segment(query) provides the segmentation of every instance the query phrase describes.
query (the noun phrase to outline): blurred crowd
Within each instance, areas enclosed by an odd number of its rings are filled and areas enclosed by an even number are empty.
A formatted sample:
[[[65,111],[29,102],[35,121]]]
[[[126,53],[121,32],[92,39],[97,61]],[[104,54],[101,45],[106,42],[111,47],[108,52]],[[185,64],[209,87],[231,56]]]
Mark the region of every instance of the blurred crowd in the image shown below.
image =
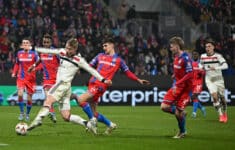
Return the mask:
[[[206,23],[211,22],[217,22],[230,23],[234,20],[232,12],[232,1],[230,0],[176,0],[177,3],[186,10],[187,13],[190,14],[195,22],[195,23],[199,23],[206,22]]]
[[[101,42],[104,37],[112,35],[116,42],[116,51],[126,62],[131,70],[138,75],[167,75],[172,73],[172,58],[168,46],[168,41],[163,35],[153,34],[145,38],[140,34],[133,35],[122,28],[122,24],[128,19],[135,17],[134,6],[128,7],[128,10],[124,9],[125,5],[121,4],[118,8],[126,12],[125,15],[119,14],[117,18],[111,16],[106,5],[104,5],[102,0],[10,0],[0,0],[0,72],[11,72],[15,59],[15,55],[23,37],[31,37],[34,46],[41,46],[42,36],[46,33],[51,33],[54,47],[64,47],[66,40],[71,37],[76,37],[80,43],[79,48],[82,55],[89,61],[98,53],[102,51]],[[230,47],[228,39],[218,41],[218,50],[226,52],[222,54],[228,54],[227,59],[231,66],[235,64],[233,61],[234,57],[234,53]],[[196,42],[196,46],[195,48],[201,52],[204,52],[203,41],[203,36]]]

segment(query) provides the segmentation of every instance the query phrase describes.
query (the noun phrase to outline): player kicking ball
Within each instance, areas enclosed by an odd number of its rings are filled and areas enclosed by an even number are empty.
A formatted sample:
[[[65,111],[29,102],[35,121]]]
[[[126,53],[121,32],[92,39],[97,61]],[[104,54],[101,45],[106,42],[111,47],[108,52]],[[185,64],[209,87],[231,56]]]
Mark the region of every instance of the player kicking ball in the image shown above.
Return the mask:
[[[89,66],[89,65],[85,60],[77,51],[78,47],[78,43],[77,39],[72,38],[67,41],[64,49],[53,50],[45,48],[34,48],[39,52],[44,53],[48,53],[58,55],[60,55],[60,64],[57,73],[56,82],[49,91],[46,99],[44,102],[43,106],[40,110],[35,118],[28,128],[28,131],[30,131],[38,126],[40,126],[42,123],[43,118],[49,114],[50,107],[52,107],[53,102],[58,102],[59,104],[59,108],[62,118],[66,121],[75,123],[87,127],[94,133],[96,133],[96,127],[92,121],[91,120],[87,122],[87,121],[82,118],[78,115],[71,114],[70,109],[71,84],[72,80],[77,72],[79,68],[82,68],[94,76],[100,81],[105,84],[109,85],[113,84],[111,80],[107,80],[99,74],[96,70]]]

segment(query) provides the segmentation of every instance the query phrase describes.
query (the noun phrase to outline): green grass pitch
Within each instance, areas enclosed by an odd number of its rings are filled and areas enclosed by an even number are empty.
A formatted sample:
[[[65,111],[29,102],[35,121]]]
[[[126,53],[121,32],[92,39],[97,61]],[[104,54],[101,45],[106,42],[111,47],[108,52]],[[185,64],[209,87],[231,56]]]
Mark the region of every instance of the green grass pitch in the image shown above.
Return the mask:
[[[48,118],[44,118],[42,126],[35,129],[30,132],[25,136],[16,135],[14,127],[18,122],[17,118],[19,111],[18,107],[10,106],[0,106],[0,150],[235,150],[235,107],[228,107],[228,114],[229,118],[228,123],[224,124],[218,122],[217,114],[213,107],[207,107],[207,115],[205,118],[198,110],[198,117],[194,119],[190,117],[192,109],[192,107],[187,108],[188,115],[187,118],[187,136],[183,139],[172,139],[172,137],[178,131],[175,117],[172,115],[164,113],[160,110],[159,106],[139,106],[135,107],[125,106],[100,106],[98,110],[118,125],[118,128],[109,136],[101,134],[106,128],[103,124],[99,123],[98,128],[99,135],[95,136],[90,133],[85,131],[84,127],[69,123],[63,121],[57,112],[57,118],[58,120],[56,124],[52,123]],[[80,107],[72,107],[72,113],[79,114],[83,117],[86,118]],[[31,119],[34,118],[40,107],[35,106],[32,108]]]

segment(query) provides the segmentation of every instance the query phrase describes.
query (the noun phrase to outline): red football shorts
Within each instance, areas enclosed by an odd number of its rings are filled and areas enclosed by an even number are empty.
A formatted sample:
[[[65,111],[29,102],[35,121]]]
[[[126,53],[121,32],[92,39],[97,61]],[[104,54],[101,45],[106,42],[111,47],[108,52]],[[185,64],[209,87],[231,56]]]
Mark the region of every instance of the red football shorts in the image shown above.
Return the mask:
[[[33,94],[35,91],[36,81],[32,82],[34,81],[31,81],[23,79],[17,79],[17,88],[20,89],[26,89],[27,93],[29,94]]]
[[[170,105],[175,104],[177,108],[182,109],[182,111],[186,107],[190,100],[190,94],[191,88],[186,87],[182,88],[183,87],[177,87],[175,91],[175,93],[173,93],[173,88],[169,89],[164,97],[164,98],[162,103]]]
[[[204,87],[200,84],[195,84],[197,85],[193,85],[193,89],[192,93],[198,93],[198,94],[202,92],[202,87]]]
[[[96,103],[100,102],[99,101],[99,97],[101,97],[105,91],[106,91],[107,87],[103,85],[93,83],[89,83],[88,88],[89,93],[93,95],[93,101]]]

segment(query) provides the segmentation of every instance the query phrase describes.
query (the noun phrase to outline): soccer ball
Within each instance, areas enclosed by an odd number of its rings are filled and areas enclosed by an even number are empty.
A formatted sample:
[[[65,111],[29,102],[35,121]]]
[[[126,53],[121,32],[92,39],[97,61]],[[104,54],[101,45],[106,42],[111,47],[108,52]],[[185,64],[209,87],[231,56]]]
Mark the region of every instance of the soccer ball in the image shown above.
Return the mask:
[[[18,123],[15,127],[15,130],[18,135],[26,135],[27,134],[27,130],[28,126],[26,123],[22,122]]]

